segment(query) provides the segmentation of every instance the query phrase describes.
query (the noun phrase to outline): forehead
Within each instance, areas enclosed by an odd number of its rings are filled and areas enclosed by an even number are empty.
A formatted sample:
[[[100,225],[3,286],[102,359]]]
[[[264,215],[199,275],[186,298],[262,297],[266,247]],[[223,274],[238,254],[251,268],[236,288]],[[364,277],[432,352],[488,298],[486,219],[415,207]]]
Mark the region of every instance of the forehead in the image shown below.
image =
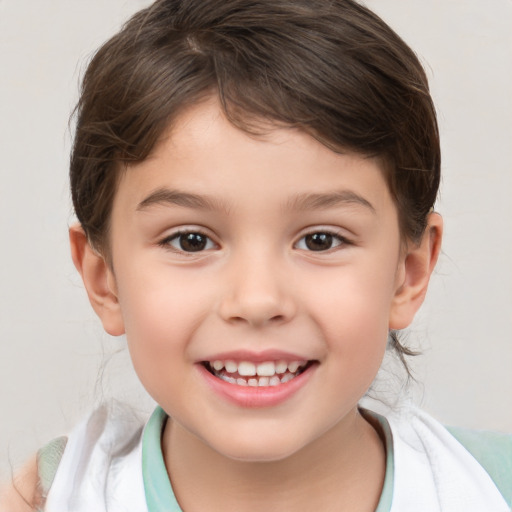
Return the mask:
[[[259,134],[251,134],[236,127],[228,120],[217,101],[212,98],[186,109],[166,131],[149,156],[142,162],[128,166],[120,178],[115,202],[130,202],[132,206],[141,204],[150,194],[163,188],[216,197],[229,209],[231,205],[252,200],[261,207],[276,200],[282,205],[301,204],[301,197],[308,195],[322,195],[342,192],[345,198],[351,196],[365,198],[377,211],[389,205],[390,197],[381,161],[352,153],[336,153],[303,131],[293,128],[277,127],[269,123],[261,123]]]

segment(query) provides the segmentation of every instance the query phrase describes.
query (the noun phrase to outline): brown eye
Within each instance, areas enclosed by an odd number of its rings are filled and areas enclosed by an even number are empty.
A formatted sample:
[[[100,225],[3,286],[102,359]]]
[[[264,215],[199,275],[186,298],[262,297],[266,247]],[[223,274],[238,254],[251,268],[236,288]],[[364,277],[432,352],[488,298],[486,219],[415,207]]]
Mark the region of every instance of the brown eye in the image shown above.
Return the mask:
[[[342,237],[333,233],[325,232],[316,232],[307,235],[301,238],[296,245],[296,248],[303,250],[318,252],[327,251],[346,243],[346,240]]]
[[[329,249],[332,247],[333,239],[332,235],[325,233],[314,233],[305,237],[305,244],[308,249],[314,251],[324,251]]]
[[[198,252],[213,248],[214,244],[208,236],[198,232],[188,232],[184,233],[179,233],[164,241],[165,245],[169,245],[177,251],[188,252]]]
[[[205,249],[207,242],[207,238],[199,233],[187,233],[189,234],[180,235],[179,240],[180,248],[185,251],[192,252],[201,251]]]

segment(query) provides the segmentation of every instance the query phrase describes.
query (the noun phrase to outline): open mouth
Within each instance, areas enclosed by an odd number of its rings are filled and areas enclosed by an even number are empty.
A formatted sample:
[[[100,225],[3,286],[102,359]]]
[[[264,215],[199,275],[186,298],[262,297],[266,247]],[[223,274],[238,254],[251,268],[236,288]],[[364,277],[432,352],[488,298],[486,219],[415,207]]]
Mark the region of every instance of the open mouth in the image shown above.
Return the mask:
[[[240,361],[238,362],[231,360],[222,361],[220,360],[202,362],[203,366],[214,376],[228,383],[240,386],[260,387],[277,386],[290,381],[308,369],[315,361],[268,361],[257,363],[246,361]]]

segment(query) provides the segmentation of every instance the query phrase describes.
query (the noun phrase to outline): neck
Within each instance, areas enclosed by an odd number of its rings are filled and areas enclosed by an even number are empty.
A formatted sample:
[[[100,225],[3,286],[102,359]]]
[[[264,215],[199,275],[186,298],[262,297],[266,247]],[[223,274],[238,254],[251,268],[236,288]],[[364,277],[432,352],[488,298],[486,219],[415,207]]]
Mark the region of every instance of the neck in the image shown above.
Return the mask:
[[[297,511],[330,510],[357,512],[367,512],[375,510],[381,493],[385,470],[385,453],[381,439],[373,427],[355,410],[322,436],[292,455],[282,460],[267,462],[246,462],[225,457],[206,445],[197,437],[171,421],[167,422],[162,441],[165,462],[178,501],[185,512],[237,510],[241,512],[293,510]]]

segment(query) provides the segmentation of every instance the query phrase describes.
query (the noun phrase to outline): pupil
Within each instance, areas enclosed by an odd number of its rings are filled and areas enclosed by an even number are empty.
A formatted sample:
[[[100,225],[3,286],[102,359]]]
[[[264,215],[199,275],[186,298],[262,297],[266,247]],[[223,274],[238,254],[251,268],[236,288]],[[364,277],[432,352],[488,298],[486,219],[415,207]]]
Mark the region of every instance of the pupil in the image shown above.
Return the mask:
[[[331,248],[333,239],[332,235],[325,233],[314,233],[305,237],[305,241],[306,245],[310,250],[314,251],[318,251],[327,250]]]
[[[206,247],[207,239],[206,237],[200,234],[196,233],[189,233],[187,234],[181,235],[180,240],[180,245],[182,250],[190,252],[195,252],[203,250]]]

